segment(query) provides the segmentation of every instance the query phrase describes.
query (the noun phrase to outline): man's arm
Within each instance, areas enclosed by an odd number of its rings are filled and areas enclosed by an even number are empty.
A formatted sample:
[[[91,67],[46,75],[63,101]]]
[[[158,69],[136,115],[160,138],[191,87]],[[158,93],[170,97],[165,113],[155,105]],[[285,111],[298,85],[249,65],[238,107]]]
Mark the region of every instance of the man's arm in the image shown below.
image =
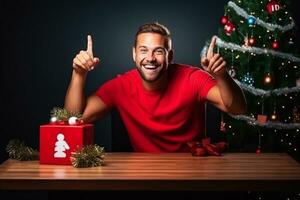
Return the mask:
[[[95,66],[99,63],[99,58],[95,58],[93,55],[92,44],[92,40],[91,36],[88,36],[87,51],[80,51],[73,60],[73,69],[71,81],[68,88],[65,98],[65,103],[64,108],[70,111],[76,111],[84,114],[83,115],[82,119],[87,123],[95,121],[97,118],[101,117],[106,114],[109,110],[108,108],[98,96],[93,95],[86,99],[84,92],[85,83],[87,74],[89,71],[93,70]]]
[[[216,37],[213,37],[209,47],[207,53],[206,57],[202,58],[201,63],[204,69],[214,76],[218,84],[210,89],[207,95],[207,99],[214,105],[223,111],[228,112],[232,114],[241,114],[246,112],[247,107],[245,98],[243,93],[241,89],[235,82],[228,74],[226,70],[226,63],[223,59],[219,54],[214,54],[213,50],[216,42]]]

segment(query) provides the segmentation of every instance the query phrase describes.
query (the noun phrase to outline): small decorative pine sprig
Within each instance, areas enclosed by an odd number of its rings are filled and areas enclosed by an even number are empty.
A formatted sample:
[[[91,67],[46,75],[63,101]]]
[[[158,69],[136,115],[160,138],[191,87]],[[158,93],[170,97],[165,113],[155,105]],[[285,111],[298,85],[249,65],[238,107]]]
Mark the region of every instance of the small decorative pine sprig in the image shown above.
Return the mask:
[[[95,144],[96,145],[88,145],[84,147],[77,149],[76,152],[72,152],[71,157],[70,157],[72,165],[77,168],[81,168],[94,167],[100,166],[104,163],[104,159],[105,153],[104,147],[101,147]]]
[[[39,152],[30,147],[26,146],[24,142],[16,139],[12,140],[11,139],[6,147],[6,150],[9,156],[9,158],[18,160],[22,161],[37,160],[39,159]]]
[[[82,116],[83,115],[76,111],[69,111],[63,108],[55,107],[51,110],[50,114],[52,118],[53,117],[56,117],[58,121],[68,121],[70,117],[74,117],[81,118]]]

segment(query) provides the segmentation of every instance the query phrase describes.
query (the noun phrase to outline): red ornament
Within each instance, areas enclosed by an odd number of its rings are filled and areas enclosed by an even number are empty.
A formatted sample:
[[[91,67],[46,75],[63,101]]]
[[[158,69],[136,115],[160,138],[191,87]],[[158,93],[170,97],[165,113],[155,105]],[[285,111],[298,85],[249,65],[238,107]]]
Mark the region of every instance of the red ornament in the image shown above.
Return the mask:
[[[279,48],[279,44],[276,40],[272,42],[272,48],[274,49],[278,49]]]
[[[261,147],[258,147],[256,150],[256,154],[261,154]]]
[[[220,131],[222,132],[226,132],[226,123],[222,120],[220,124]]]
[[[247,46],[245,47],[252,46],[255,44],[256,40],[252,37],[250,38],[245,38],[244,42],[246,43],[243,45]]]
[[[280,10],[282,7],[277,1],[272,1],[267,4],[266,8],[269,14],[271,14],[276,11]]]
[[[222,16],[220,20],[220,21],[222,25],[227,25],[225,24],[229,21],[227,16]]]
[[[255,44],[256,41],[252,36],[249,40],[249,45],[252,46]]]
[[[235,32],[235,28],[234,24],[232,24],[229,20],[224,27],[225,34],[229,36],[231,35],[234,30]]]

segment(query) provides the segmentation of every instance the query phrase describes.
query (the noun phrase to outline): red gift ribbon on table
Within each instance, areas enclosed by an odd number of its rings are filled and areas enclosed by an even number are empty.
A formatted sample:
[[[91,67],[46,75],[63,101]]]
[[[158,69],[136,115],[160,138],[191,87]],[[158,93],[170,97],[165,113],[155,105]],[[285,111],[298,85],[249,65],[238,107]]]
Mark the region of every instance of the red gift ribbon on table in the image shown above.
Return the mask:
[[[221,156],[226,147],[226,143],[224,142],[220,142],[213,144],[211,144],[211,142],[210,138],[203,138],[201,142],[195,141],[189,142],[187,143],[193,156],[208,156],[206,155],[215,156]]]

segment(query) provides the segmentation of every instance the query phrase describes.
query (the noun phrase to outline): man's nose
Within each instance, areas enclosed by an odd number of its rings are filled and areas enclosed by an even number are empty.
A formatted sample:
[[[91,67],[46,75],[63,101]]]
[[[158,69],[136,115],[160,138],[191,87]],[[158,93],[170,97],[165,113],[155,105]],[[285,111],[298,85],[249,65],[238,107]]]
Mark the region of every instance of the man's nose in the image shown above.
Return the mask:
[[[156,58],[154,54],[154,52],[150,51],[149,51],[147,55],[147,58],[146,58],[148,62],[152,62],[156,60]]]

